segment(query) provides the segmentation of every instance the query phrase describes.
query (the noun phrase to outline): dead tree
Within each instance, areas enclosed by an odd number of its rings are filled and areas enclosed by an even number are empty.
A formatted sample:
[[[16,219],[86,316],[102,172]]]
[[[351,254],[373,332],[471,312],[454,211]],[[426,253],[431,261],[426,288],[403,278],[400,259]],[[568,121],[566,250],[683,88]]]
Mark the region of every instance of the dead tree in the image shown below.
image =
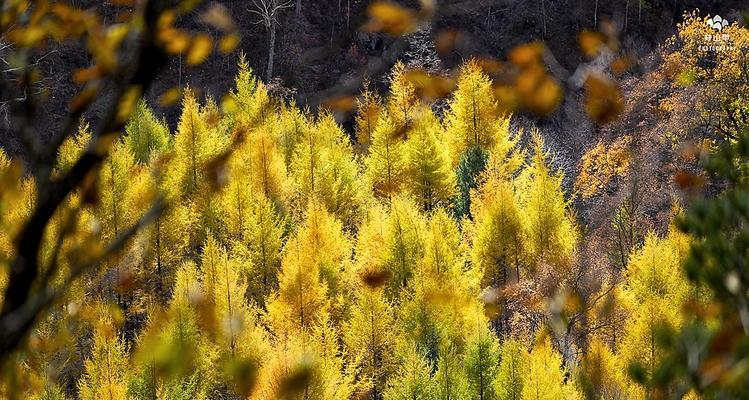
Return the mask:
[[[252,0],[253,7],[247,10],[258,17],[254,24],[260,24],[264,25],[269,34],[268,47],[268,59],[266,71],[266,81],[269,83],[273,76],[273,71],[275,47],[277,25],[280,12],[284,9],[291,7],[293,3],[292,0]]]

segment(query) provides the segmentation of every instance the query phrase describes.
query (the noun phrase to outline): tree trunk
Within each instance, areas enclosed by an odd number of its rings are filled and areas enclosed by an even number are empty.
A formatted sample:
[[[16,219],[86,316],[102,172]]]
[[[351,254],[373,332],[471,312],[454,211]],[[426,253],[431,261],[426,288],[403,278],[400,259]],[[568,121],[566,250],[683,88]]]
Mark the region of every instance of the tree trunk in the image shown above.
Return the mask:
[[[594,13],[594,27],[598,28],[597,27],[597,20],[598,4],[598,0],[595,0]]]
[[[296,0],[295,13],[295,17],[298,18],[301,16],[302,2],[301,0]]]
[[[545,1],[546,0],[541,0],[541,4],[542,22],[542,27],[543,37],[545,38],[547,34],[546,16]]]
[[[638,24],[642,23],[641,22],[641,18],[642,4],[643,0],[638,0]]]
[[[269,42],[268,61],[266,73],[266,83],[270,82],[273,76],[273,72],[274,52],[276,36],[276,28],[275,23],[271,23],[269,28],[270,32],[269,38]]]

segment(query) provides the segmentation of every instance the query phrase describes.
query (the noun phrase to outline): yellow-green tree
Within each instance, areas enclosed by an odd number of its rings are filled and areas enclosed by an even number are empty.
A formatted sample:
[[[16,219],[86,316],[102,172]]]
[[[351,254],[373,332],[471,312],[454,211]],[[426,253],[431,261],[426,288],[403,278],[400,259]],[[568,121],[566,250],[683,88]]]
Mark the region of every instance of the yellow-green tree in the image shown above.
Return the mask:
[[[248,288],[248,295],[257,305],[264,306],[266,300],[278,287],[278,275],[281,264],[281,254],[283,231],[282,220],[273,208],[272,204],[266,197],[259,195],[249,205],[247,225],[243,236],[236,248],[241,248],[249,263],[249,268],[247,272]]]
[[[623,359],[619,357],[610,349],[608,345],[595,336],[588,344],[588,348],[581,358],[580,365],[576,374],[578,385],[587,398],[602,398],[616,400],[630,398],[626,387],[631,384],[627,376],[627,366],[623,364]]]
[[[370,208],[358,231],[356,252],[357,270],[359,277],[363,279],[367,285],[378,287],[384,285],[387,298],[397,302],[407,291],[418,269],[418,264],[423,254],[423,238],[426,222],[412,201],[405,197],[398,196],[393,199],[389,206],[378,203],[373,204]]]
[[[449,200],[455,194],[455,176],[450,164],[448,149],[442,141],[443,134],[441,126],[436,116],[429,110],[421,107],[418,111],[405,148],[408,182],[406,187],[424,210],[430,211],[442,205],[447,205]]]
[[[182,100],[182,111],[177,128],[174,141],[176,169],[173,174],[178,176],[184,192],[195,194],[205,189],[206,177],[205,164],[218,154],[224,145],[224,138],[210,131],[201,108],[195,96],[191,90],[187,90]]]
[[[369,155],[365,160],[366,171],[365,175],[368,182],[376,195],[389,198],[401,191],[406,181],[407,173],[404,134],[396,125],[396,121],[390,117],[388,113],[381,113],[370,137]]]
[[[360,217],[366,200],[364,188],[360,181],[360,168],[354,156],[350,140],[333,118],[332,114],[326,113],[318,117],[313,129],[304,130],[303,135],[295,150],[290,169],[290,174],[295,184],[295,201],[300,210],[313,200],[322,203],[330,212],[335,214],[348,227],[353,227]]]
[[[378,126],[380,115],[382,111],[382,100],[375,90],[371,89],[369,81],[365,81],[363,85],[364,88],[360,96],[357,100],[357,110],[355,118],[355,138],[359,152],[363,153],[367,153],[370,146],[373,142],[375,127]]]
[[[686,255],[680,252],[679,238],[673,235],[666,238],[659,238],[652,233],[646,236],[643,247],[630,257],[625,274],[626,282],[623,295],[626,309],[630,312],[619,347],[619,352],[627,364],[636,363],[644,374],[646,387],[632,387],[633,395],[645,396],[650,388],[648,382],[663,356],[662,351],[657,340],[659,330],[666,327],[678,328],[683,322],[681,307],[690,295],[690,288],[679,265]]]
[[[145,164],[150,161],[152,154],[161,154],[169,149],[171,145],[171,136],[168,128],[165,122],[157,119],[152,110],[148,105],[144,99],[138,102],[134,112],[125,128],[126,133],[125,142],[138,162]]]
[[[524,221],[526,240],[526,245],[532,263],[546,261],[558,267],[565,267],[576,245],[577,239],[576,225],[562,188],[562,176],[554,171],[550,164],[551,159],[548,152],[544,147],[544,142],[539,133],[533,133],[533,151],[531,163],[524,169],[520,184],[521,206],[524,211]]]
[[[503,115],[494,96],[493,88],[491,79],[485,74],[476,60],[471,59],[465,62],[460,68],[457,85],[448,104],[448,110],[445,117],[446,137],[450,139],[449,145],[451,158],[453,166],[457,165],[459,159],[470,147],[478,147],[486,151],[490,151],[497,141],[504,140],[510,120]]]
[[[314,400],[341,399],[350,398],[355,390],[352,374],[345,368],[336,330],[328,321],[323,320],[320,325],[306,333],[298,333],[281,338],[277,341],[268,360],[260,371],[258,389],[251,398],[261,400],[283,399]]]
[[[473,236],[471,257],[473,264],[481,275],[481,286],[491,286],[496,288],[509,283],[509,279],[514,273],[515,279],[520,279],[520,268],[526,257],[524,242],[525,238],[523,212],[520,206],[513,176],[520,164],[517,153],[510,150],[499,149],[491,154],[486,168],[482,175],[482,185],[471,194],[472,201],[471,206],[474,219]]]
[[[192,91],[187,90],[182,102],[182,111],[174,140],[174,156],[171,163],[167,166],[172,172],[166,177],[164,185],[185,195],[190,218],[189,241],[193,254],[202,241],[207,229],[219,231],[220,226],[215,203],[212,198],[212,191],[207,169],[208,163],[214,159],[224,148],[226,144],[226,138],[215,130],[210,128],[207,119],[209,110],[200,107]]]
[[[498,371],[500,356],[499,342],[482,317],[475,330],[471,331],[466,334],[466,346],[464,363],[466,378],[468,382],[468,390],[469,398],[491,400],[497,399],[494,381]]]
[[[358,371],[358,381],[369,383],[367,389],[371,399],[382,399],[383,394],[388,385],[388,380],[395,371],[397,364],[394,357],[398,336],[393,310],[385,296],[383,289],[358,286],[357,291],[357,297],[348,320],[344,325],[344,341],[349,351],[349,356]]]
[[[521,343],[514,339],[510,339],[503,341],[500,347],[500,360],[493,383],[497,396],[497,400],[520,400],[523,392],[524,378],[527,368],[528,356],[527,351]]]
[[[415,108],[417,107],[419,102],[414,85],[408,79],[406,66],[399,60],[391,69],[389,94],[386,105],[386,109],[398,130],[405,129],[411,122]]]
[[[582,398],[573,383],[566,383],[565,372],[563,368],[561,355],[553,349],[550,339],[546,338],[535,344],[527,358],[527,369],[525,370],[521,395],[521,400],[545,400],[578,399]]]
[[[342,277],[349,257],[349,245],[341,230],[341,225],[320,204],[310,204],[306,219],[295,235],[286,242],[279,277],[279,289],[268,305],[268,311],[272,324],[281,332],[307,330],[327,320],[331,312],[331,307],[339,304],[343,299],[338,296]]]
[[[89,400],[96,400],[100,399],[113,400],[126,399],[128,377],[129,373],[127,352],[124,344],[117,335],[117,328],[108,308],[102,306],[96,311],[98,320],[94,328],[93,337],[93,345],[91,357],[85,360],[84,365],[85,372],[78,385],[80,399]]]
[[[297,145],[304,138],[308,135],[304,132],[312,127],[312,123],[308,114],[299,109],[294,103],[286,105],[282,105],[278,114],[277,122],[276,122],[278,130],[276,135],[276,139],[284,157],[286,166],[290,169],[292,158]]]
[[[385,391],[384,399],[389,400],[411,400],[415,399],[424,400],[429,400],[436,399],[436,390],[435,383],[431,376],[431,367],[429,363],[416,347],[407,343],[399,352],[400,366],[396,374],[391,380],[391,386]]]

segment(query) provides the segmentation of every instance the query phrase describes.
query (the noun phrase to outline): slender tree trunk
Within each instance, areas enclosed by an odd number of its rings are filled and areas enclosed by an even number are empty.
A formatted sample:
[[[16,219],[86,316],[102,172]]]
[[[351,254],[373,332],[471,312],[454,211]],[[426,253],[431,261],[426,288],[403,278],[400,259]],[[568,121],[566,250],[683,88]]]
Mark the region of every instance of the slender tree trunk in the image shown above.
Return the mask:
[[[543,37],[545,38],[547,33],[546,16],[545,0],[541,0],[542,21],[542,27]]]
[[[163,281],[162,268],[161,245],[161,229],[160,224],[161,216],[156,217],[156,245],[157,267],[157,273],[158,277],[157,284],[157,295],[160,302],[164,300],[165,297],[163,293]]]
[[[642,23],[641,22],[641,16],[642,6],[643,0],[638,0],[638,24]]]
[[[597,20],[598,4],[598,0],[595,0],[594,13],[594,27],[598,28],[597,27]]]
[[[628,14],[629,10],[630,0],[627,0],[625,3],[625,15],[624,28],[624,32],[628,31],[627,30],[628,24]]]
[[[302,5],[302,0],[296,0],[295,13],[296,18],[297,18],[301,17]]]
[[[269,83],[273,76],[273,69],[274,55],[276,35],[276,26],[274,22],[272,22],[269,27],[270,34],[269,37],[269,42],[268,61],[266,73],[266,81]]]

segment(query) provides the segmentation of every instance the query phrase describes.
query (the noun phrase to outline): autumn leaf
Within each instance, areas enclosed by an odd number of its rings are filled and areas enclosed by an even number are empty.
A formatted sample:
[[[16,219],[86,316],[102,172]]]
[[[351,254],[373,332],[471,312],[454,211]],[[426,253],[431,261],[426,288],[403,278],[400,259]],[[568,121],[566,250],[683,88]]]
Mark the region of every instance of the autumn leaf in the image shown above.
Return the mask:
[[[600,125],[606,124],[615,120],[623,110],[623,101],[617,83],[602,74],[592,73],[588,77],[585,83],[585,94],[586,92],[585,107],[586,111],[593,120]]]
[[[186,32],[176,29],[171,28],[162,30],[159,34],[159,39],[163,44],[165,49],[172,54],[180,54],[186,51],[190,45],[190,36]]]
[[[456,84],[454,80],[450,78],[428,73],[421,69],[413,69],[405,72],[404,79],[409,82],[414,86],[417,96],[426,101],[438,100],[447,97],[455,88]]]
[[[117,122],[123,123],[127,121],[134,110],[142,92],[140,86],[135,85],[128,88],[124,93],[120,99],[117,112]]]
[[[436,37],[434,42],[436,47],[439,54],[443,56],[449,55],[455,48],[458,42],[461,38],[461,33],[454,29],[447,29],[440,32]]]
[[[706,182],[706,178],[702,175],[695,174],[686,170],[682,170],[677,172],[674,176],[674,180],[678,187],[683,190],[694,189],[699,189],[703,187]]]
[[[606,37],[601,33],[588,30],[583,30],[578,36],[578,43],[584,55],[591,59],[599,55],[600,53],[606,45]]]
[[[382,32],[397,36],[401,36],[412,32],[416,29],[418,22],[417,16],[414,11],[391,2],[387,1],[379,1],[370,5],[368,9],[368,13],[370,20],[362,29],[369,32]]]
[[[224,36],[220,39],[218,46],[221,53],[226,54],[231,52],[240,44],[240,39],[239,35],[235,33],[231,33]]]
[[[228,9],[222,4],[213,2],[206,11],[201,14],[200,21],[217,29],[226,32],[231,32],[236,30],[236,27]]]
[[[519,67],[527,67],[533,64],[540,63],[545,49],[543,44],[539,42],[535,42],[517,46],[512,49],[508,57],[512,63]]]
[[[173,87],[163,93],[159,98],[158,102],[160,106],[164,107],[169,106],[179,101],[182,96],[182,90],[178,87]]]
[[[103,76],[104,72],[99,65],[95,65],[88,68],[76,70],[73,75],[73,81],[78,84],[82,84],[95,79],[98,79]]]
[[[192,43],[188,52],[186,61],[188,65],[198,65],[205,61],[212,51],[213,43],[212,39],[206,34],[199,34],[193,38]]]
[[[549,114],[556,110],[562,99],[563,95],[560,85],[551,77],[546,72],[540,65],[535,65],[524,70],[516,80],[515,87],[520,104],[529,111],[539,115],[544,116]]]
[[[392,274],[389,270],[385,269],[381,269],[379,270],[370,270],[364,271],[361,275],[362,282],[368,287],[372,289],[376,289],[383,286],[392,278]]]
[[[331,98],[324,101],[323,105],[330,110],[333,111],[347,112],[353,110],[356,106],[356,101],[355,97],[351,96],[339,96]]]

